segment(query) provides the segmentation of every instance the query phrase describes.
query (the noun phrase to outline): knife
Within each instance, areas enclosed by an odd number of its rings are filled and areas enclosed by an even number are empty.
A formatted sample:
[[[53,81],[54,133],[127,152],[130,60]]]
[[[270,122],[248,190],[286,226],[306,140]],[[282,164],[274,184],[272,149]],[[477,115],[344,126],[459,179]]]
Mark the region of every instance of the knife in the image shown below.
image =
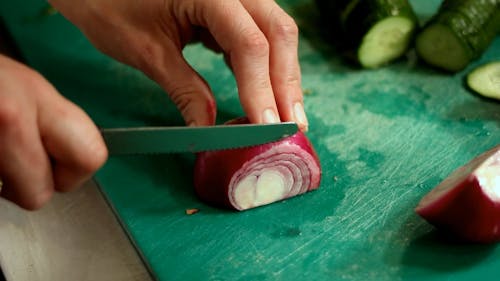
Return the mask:
[[[196,152],[237,148],[257,145],[277,141],[291,135],[295,134],[298,130],[297,124],[292,122],[284,122],[273,124],[247,124],[225,125],[194,127],[151,127],[111,128],[101,129],[102,134],[110,155],[145,154]]]

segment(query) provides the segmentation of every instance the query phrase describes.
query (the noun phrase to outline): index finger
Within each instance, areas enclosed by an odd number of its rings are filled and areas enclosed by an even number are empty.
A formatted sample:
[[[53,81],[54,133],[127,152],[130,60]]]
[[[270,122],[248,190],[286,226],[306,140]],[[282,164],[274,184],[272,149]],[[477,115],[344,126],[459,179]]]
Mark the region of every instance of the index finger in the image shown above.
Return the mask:
[[[240,100],[243,109],[252,123],[275,123],[280,121],[274,94],[270,78],[269,63],[270,49],[268,41],[251,16],[239,1],[226,1],[222,0],[208,1],[201,0],[196,3],[200,5],[201,12],[193,17],[190,22],[206,27],[229,58],[231,63],[238,87]]]

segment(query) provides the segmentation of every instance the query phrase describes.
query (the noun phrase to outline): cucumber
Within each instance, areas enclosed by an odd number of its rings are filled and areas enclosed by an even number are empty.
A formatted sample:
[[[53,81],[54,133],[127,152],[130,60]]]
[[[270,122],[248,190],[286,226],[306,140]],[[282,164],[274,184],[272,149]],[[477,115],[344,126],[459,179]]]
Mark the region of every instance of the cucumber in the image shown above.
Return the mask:
[[[467,75],[466,79],[466,83],[469,88],[475,92],[485,97],[490,98],[496,99],[500,100],[500,61],[493,61],[480,66],[474,69]]]
[[[481,56],[483,52],[487,49],[500,30],[500,0],[444,0],[435,16],[426,24],[421,32],[417,35],[416,42],[416,50],[419,57],[429,64],[436,67],[447,71],[454,72],[460,71],[464,68],[472,61]]]
[[[411,44],[414,33],[418,26],[416,16],[408,0],[316,0],[317,5],[323,18],[332,22],[332,24],[341,30],[343,34],[342,38],[345,47],[355,54],[354,56],[361,65],[366,68],[376,68],[386,64],[403,55]]]

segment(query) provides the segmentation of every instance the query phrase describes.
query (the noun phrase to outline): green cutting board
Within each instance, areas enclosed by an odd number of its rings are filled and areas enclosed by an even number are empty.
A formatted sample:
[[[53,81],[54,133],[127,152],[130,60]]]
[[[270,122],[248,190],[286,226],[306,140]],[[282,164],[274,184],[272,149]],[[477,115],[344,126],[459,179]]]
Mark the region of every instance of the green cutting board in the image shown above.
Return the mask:
[[[123,157],[112,157],[96,176],[97,182],[156,278],[163,280],[476,280],[498,280],[500,271],[500,248],[496,245],[462,245],[445,240],[413,211],[419,199],[455,169],[478,154],[500,142],[500,107],[498,103],[480,98],[463,88],[463,77],[472,67],[500,57],[500,40],[496,40],[481,59],[462,72],[454,75],[441,73],[419,64],[412,52],[402,60],[378,70],[361,70],[344,63],[322,36],[317,21],[318,16],[312,1],[292,1],[278,1],[295,19],[301,30],[299,54],[302,68],[306,110],[311,124],[308,134],[319,154],[323,170],[323,179],[319,190],[292,199],[244,212],[234,212],[211,207],[199,201],[193,192],[192,173],[194,156],[189,154]],[[112,60],[97,52],[79,32],[59,14],[53,14],[42,0],[26,0],[19,4],[14,1],[0,1],[1,14],[27,62],[47,77],[64,94],[84,108],[99,126],[182,125],[180,116],[161,89],[138,72]],[[185,50],[186,57],[212,86],[219,106],[219,122],[242,115],[234,80],[221,58],[194,44]],[[412,1],[421,19],[425,20],[434,12],[439,1]],[[185,214],[187,208],[199,208],[200,212],[190,216]]]

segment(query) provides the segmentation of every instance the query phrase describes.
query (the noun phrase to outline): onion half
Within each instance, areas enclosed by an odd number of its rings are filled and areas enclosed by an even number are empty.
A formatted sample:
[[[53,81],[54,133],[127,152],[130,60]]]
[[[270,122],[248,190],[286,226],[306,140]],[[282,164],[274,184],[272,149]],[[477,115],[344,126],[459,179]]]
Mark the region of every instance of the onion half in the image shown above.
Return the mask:
[[[500,241],[500,145],[475,158],[465,165],[457,169],[435,188],[422,198],[415,210],[418,214],[439,229],[458,239],[470,242],[488,243]]]
[[[197,195],[203,200],[209,203],[238,210],[244,210],[268,204],[304,193],[319,187],[321,172],[319,159],[310,142],[302,132],[297,132],[296,134],[276,142],[251,147],[198,153],[195,165],[194,184]]]

